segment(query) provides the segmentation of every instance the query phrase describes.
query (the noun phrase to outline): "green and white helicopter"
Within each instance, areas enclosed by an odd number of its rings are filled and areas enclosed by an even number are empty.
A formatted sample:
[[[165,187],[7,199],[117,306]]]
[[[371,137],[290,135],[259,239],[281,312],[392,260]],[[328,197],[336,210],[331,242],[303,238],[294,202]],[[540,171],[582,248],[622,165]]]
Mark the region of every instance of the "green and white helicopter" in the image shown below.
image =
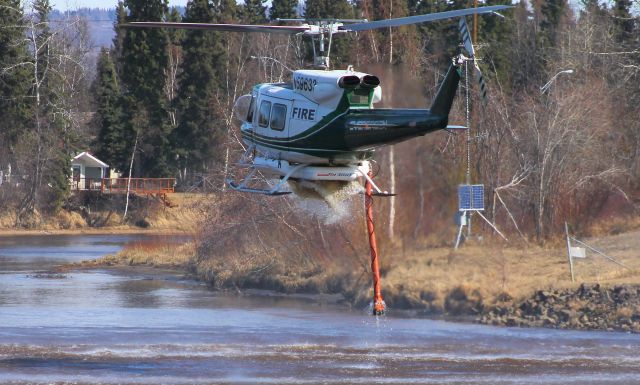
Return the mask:
[[[236,116],[241,120],[241,138],[248,147],[240,163],[251,168],[240,184],[228,179],[227,184],[234,190],[271,195],[289,194],[284,188],[287,181],[331,181],[350,182],[363,178],[373,186],[377,195],[389,195],[371,181],[371,160],[375,149],[443,129],[465,129],[460,126],[448,126],[448,117],[460,78],[460,66],[467,60],[473,61],[484,94],[484,84],[475,59],[475,55],[465,19],[467,15],[494,13],[512,7],[505,5],[496,5],[376,21],[329,19],[314,20],[286,19],[280,21],[300,23],[294,26],[151,22],[131,22],[129,27],[153,27],[241,32],[253,32],[309,36],[312,40],[315,69],[295,70],[290,83],[268,83],[256,85],[250,94],[242,96],[237,100],[234,108]],[[329,57],[333,35],[434,21],[460,17],[459,24],[468,58],[460,54],[454,58],[429,109],[374,108],[374,104],[381,101],[382,95],[379,78],[374,75],[354,71],[351,65],[345,70],[329,70]],[[257,172],[281,179],[274,186],[252,187]]]

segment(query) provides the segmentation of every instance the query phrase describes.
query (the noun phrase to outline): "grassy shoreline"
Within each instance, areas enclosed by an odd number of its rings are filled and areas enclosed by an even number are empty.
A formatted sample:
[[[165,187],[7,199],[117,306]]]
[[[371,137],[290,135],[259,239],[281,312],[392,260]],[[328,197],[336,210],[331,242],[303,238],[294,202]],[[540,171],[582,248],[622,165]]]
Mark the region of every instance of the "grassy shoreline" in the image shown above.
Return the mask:
[[[202,203],[210,198],[205,194],[185,193],[175,193],[170,196],[171,206],[167,206],[155,200],[142,197],[132,197],[132,202],[127,218],[123,222],[122,215],[123,205],[117,205],[106,197],[96,195],[94,204],[86,206],[78,203],[60,210],[56,213],[40,218],[34,226],[29,228],[16,227],[15,213],[10,208],[0,213],[0,237],[30,235],[77,235],[88,234],[92,235],[107,234],[190,234],[195,232],[202,216]]]

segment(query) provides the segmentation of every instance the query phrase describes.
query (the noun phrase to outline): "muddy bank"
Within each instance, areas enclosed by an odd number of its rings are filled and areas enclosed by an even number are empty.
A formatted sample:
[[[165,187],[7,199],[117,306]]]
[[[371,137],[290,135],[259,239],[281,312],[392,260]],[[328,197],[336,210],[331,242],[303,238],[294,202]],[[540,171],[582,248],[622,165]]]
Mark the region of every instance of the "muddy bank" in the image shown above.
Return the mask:
[[[640,332],[640,286],[634,285],[616,285],[612,287],[604,287],[598,284],[583,284],[577,289],[538,291],[531,297],[521,301],[488,308],[477,318],[478,322],[485,324],[507,326],[534,327],[547,327],[565,329],[579,329]]]

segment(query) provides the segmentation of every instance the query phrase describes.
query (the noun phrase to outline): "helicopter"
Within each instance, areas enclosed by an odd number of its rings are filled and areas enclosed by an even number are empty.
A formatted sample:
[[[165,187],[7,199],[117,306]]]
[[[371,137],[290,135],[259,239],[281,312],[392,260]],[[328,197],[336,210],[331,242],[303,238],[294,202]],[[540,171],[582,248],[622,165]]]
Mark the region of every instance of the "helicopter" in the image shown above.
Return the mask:
[[[237,98],[233,111],[241,123],[241,138],[247,146],[239,164],[250,168],[240,184],[228,178],[226,182],[233,190],[269,195],[282,195],[292,193],[284,188],[288,181],[321,181],[352,182],[362,178],[373,186],[375,195],[388,196],[395,194],[381,190],[371,179],[372,157],[376,149],[439,130],[466,129],[464,126],[448,126],[448,117],[460,78],[460,67],[467,60],[473,61],[482,94],[484,86],[466,24],[465,16],[476,14],[493,14],[512,7],[507,5],[496,5],[374,21],[351,19],[277,19],[281,22],[293,22],[301,25],[253,25],[165,22],[130,22],[129,27],[150,27],[296,35],[309,36],[312,40],[314,69],[295,70],[289,83],[265,83],[254,86],[251,93]],[[329,59],[333,35],[427,22],[460,17],[460,29],[465,49],[470,58],[460,54],[453,58],[429,109],[373,108],[382,99],[382,90],[378,76],[356,71],[350,66],[343,70],[331,70]],[[257,172],[281,179],[274,186],[252,187]]]

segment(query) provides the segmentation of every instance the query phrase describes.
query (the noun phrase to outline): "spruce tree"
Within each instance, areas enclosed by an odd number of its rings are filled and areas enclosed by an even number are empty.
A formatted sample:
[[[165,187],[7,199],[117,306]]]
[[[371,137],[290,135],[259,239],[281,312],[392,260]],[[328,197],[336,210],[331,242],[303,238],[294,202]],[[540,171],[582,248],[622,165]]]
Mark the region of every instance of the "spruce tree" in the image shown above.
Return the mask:
[[[123,129],[129,137],[129,155],[138,136],[140,152],[135,172],[136,176],[164,177],[172,175],[171,160],[173,153],[169,140],[169,136],[172,128],[169,123],[166,96],[164,91],[167,77],[168,59],[167,47],[168,43],[168,35],[166,30],[157,28],[131,28],[126,31],[122,41],[120,77],[122,81],[123,95],[123,103],[127,106],[123,115]],[[167,0],[125,0],[124,4],[129,11],[126,21],[162,21],[168,13]]]
[[[614,3],[613,10],[616,40],[625,46],[629,47],[633,46],[632,41],[635,20],[633,18],[631,12],[632,0],[615,0]]]
[[[238,21],[239,8],[235,0],[217,0],[213,2],[217,17],[217,23],[237,23]]]
[[[298,4],[298,0],[273,0],[272,3],[269,14],[269,20],[275,20],[279,18],[284,19],[291,18],[295,18],[298,16],[296,11]]]
[[[495,69],[496,75],[503,85],[508,85],[512,68],[512,54],[508,48],[513,40],[514,32],[514,19],[513,12],[505,12],[505,19],[491,15],[479,15],[478,18],[479,25],[478,29],[479,41],[473,43],[476,45],[483,46],[478,53],[482,58],[487,59],[481,61],[483,72],[486,77],[492,77]],[[499,5],[504,3],[500,0],[488,0],[485,5]],[[469,27],[473,28],[472,23],[469,23]],[[468,17],[469,21],[473,18]]]
[[[262,24],[266,22],[266,0],[244,0],[244,4],[242,8],[242,22],[248,24]]]
[[[304,17],[309,19],[320,18],[330,18],[353,19],[355,16],[355,8],[346,0],[307,0],[305,4],[305,12]],[[334,35],[331,50],[331,65],[335,68],[343,67],[351,62],[352,59],[351,54],[352,50],[350,38],[345,36]]]
[[[449,62],[452,56],[456,54],[457,46],[451,43],[460,41],[457,21],[453,22],[444,20],[446,21],[431,23],[421,23],[416,25],[420,41],[429,42],[424,47],[424,56],[435,58],[434,65],[438,68],[442,67]],[[408,6],[409,12],[413,15],[417,15],[447,11],[456,8],[446,2],[435,0],[423,0],[425,1],[415,2],[409,1]]]
[[[562,21],[562,19],[568,7],[567,0],[543,0],[540,8],[541,18],[539,25],[541,30],[544,45],[548,47],[556,46],[558,36],[557,33]]]
[[[222,135],[221,131],[216,123],[216,117],[212,104],[216,91],[221,88],[221,73],[226,65],[225,48],[222,44],[222,34],[209,31],[187,30],[183,44],[183,65],[179,80],[179,89],[176,101],[178,113],[178,125],[172,137],[177,147],[177,155],[178,167],[183,178],[188,177],[183,172],[187,173],[204,171],[209,163],[217,158],[217,145]],[[206,0],[192,0],[187,3],[184,21],[195,23],[216,23],[219,16],[217,10]]]
[[[8,153],[15,143],[20,133],[24,132],[29,113],[29,102],[27,97],[29,90],[29,68],[18,64],[27,61],[27,48],[24,41],[25,23],[23,12],[19,0],[0,0],[0,59],[0,145],[6,152],[0,156],[11,157]],[[0,162],[0,167],[6,166],[11,160],[6,158],[5,162]]]
[[[119,83],[113,59],[108,49],[102,47],[98,60],[96,77],[92,88],[96,105],[96,114],[94,118],[94,123],[99,129],[95,147],[97,156],[115,169],[120,170],[127,169],[130,154],[126,153],[129,146],[128,137],[124,133],[122,125],[121,97]]]
[[[117,74],[122,72],[120,67],[121,65],[122,50],[124,38],[127,32],[128,28],[122,27],[120,26],[127,22],[127,11],[123,1],[119,1],[117,5],[116,12],[116,20],[113,25],[115,33],[115,35],[112,41],[113,43],[113,47],[110,51],[111,56],[116,68]]]

